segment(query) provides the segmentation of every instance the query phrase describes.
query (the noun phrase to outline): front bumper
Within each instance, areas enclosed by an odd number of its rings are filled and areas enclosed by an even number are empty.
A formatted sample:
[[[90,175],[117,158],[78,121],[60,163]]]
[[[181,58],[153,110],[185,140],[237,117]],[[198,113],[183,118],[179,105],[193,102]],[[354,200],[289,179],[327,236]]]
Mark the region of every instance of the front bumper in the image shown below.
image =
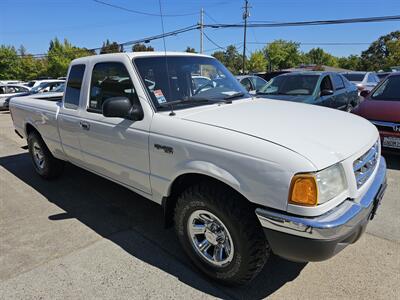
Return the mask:
[[[357,203],[350,199],[345,200],[344,202],[330,211],[318,217],[301,217],[261,208],[256,209],[256,214],[264,230],[267,239],[274,253],[287,259],[295,261],[319,261],[327,259],[335,255],[345,247],[350,244],[356,242],[365,230],[367,224],[374,216],[382,198],[386,188],[386,163],[383,157],[381,157],[378,169],[373,182],[368,190],[359,203]]]

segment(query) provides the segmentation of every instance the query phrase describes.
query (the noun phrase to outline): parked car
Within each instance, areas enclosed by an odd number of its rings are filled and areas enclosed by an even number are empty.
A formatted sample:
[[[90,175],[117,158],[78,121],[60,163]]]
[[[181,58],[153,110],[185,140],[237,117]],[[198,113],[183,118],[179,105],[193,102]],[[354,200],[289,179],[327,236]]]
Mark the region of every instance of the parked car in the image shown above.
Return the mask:
[[[212,83],[211,79],[208,77],[199,75],[195,75],[193,76],[192,77],[193,84],[195,88],[195,89],[199,89],[200,87],[210,85],[208,84]]]
[[[391,72],[380,72],[376,73],[376,74],[380,81],[384,80],[387,76],[391,74]]]
[[[383,147],[388,150],[392,150],[400,154],[400,73],[392,73],[370,93],[363,91],[362,94],[366,99],[353,112],[371,121],[378,129],[380,133],[381,141]]]
[[[267,83],[264,79],[259,76],[253,75],[243,75],[241,76],[236,76],[236,77],[240,83],[244,86],[247,91],[250,92],[255,93],[264,87]]]
[[[8,97],[17,95],[22,94],[29,92],[29,88],[22,85],[12,84],[9,84],[5,85],[0,85],[0,109],[6,109],[8,108],[6,104],[5,103]]]
[[[375,72],[349,72],[345,73],[342,73],[342,75],[355,85],[356,85],[359,91],[359,93],[364,90],[370,91],[381,81],[378,77]]]
[[[23,96],[27,97],[31,97],[31,99],[36,99],[54,101],[60,101],[62,98],[65,88],[65,83],[62,83],[52,90],[52,91],[44,93],[35,93],[27,95],[26,94]],[[9,103],[11,100],[15,95],[12,95],[5,99],[4,104],[4,106],[7,110],[9,107]]]
[[[33,88],[45,83],[50,83],[56,81],[64,81],[66,80],[50,79],[38,79],[36,80],[32,80],[26,83],[25,85],[31,88]]]
[[[65,160],[116,182],[163,206],[166,225],[174,224],[177,236],[185,252],[198,268],[213,279],[228,284],[243,284],[253,279],[262,268],[271,253],[296,261],[316,261],[328,259],[361,236],[367,224],[374,216],[386,187],[386,162],[380,156],[379,132],[370,122],[357,116],[326,108],[283,101],[267,101],[263,99],[253,99],[226,68],[213,57],[189,53],[135,52],[91,56],[73,60],[69,68],[66,89],[61,102],[41,100],[33,101],[27,97],[13,98],[9,105],[16,132],[26,139],[35,171],[46,180],[61,175]],[[195,88],[190,80],[199,66],[217,75],[208,86]],[[146,80],[154,82],[153,87],[145,84]]]
[[[272,79],[265,87],[258,91],[257,96],[271,99],[305,103],[318,105],[343,110],[348,112],[358,105],[359,101],[358,93],[356,87],[340,74],[331,72],[320,72],[306,71],[308,72],[289,73],[278,76]]]
[[[65,81],[61,80],[46,80],[44,81],[43,81],[31,88],[27,92],[17,95],[15,97],[26,96],[41,93],[52,92],[58,88],[61,85],[65,83]]]

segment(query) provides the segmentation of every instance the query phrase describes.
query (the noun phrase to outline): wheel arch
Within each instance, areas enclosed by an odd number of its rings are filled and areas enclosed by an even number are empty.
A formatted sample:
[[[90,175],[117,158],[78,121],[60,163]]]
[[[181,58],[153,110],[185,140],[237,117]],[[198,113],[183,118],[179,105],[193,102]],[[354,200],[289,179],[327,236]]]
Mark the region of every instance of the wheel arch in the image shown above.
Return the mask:
[[[169,227],[173,225],[174,212],[178,197],[184,190],[193,185],[200,182],[207,182],[218,185],[240,195],[242,199],[252,205],[256,205],[251,203],[239,189],[239,182],[235,181],[229,181],[223,180],[217,176],[214,176],[209,174],[205,174],[201,172],[195,172],[191,171],[191,172],[182,173],[173,180],[170,185],[168,191],[168,195],[163,197],[162,201],[162,205],[164,213],[164,218],[165,226]]]

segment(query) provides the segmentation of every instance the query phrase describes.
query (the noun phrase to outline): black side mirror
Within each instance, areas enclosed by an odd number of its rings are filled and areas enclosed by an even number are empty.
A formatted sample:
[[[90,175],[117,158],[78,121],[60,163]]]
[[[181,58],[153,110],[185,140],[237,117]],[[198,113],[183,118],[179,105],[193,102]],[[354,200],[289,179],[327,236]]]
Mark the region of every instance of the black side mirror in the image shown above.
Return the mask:
[[[102,107],[104,117],[116,117],[125,118],[130,120],[137,121],[142,120],[144,116],[143,111],[140,105],[136,104],[132,105],[130,100],[126,97],[112,97],[105,100]]]
[[[368,96],[369,95],[369,91],[365,90],[363,90],[360,92],[360,96],[364,97],[364,98]]]
[[[330,96],[334,94],[334,91],[332,90],[325,89],[321,91],[321,97],[324,96]]]

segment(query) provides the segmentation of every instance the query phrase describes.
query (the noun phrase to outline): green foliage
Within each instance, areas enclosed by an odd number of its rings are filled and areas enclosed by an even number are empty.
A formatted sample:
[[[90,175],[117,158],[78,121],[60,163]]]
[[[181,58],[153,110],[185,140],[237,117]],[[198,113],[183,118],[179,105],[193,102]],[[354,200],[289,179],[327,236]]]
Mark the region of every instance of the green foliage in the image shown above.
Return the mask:
[[[50,42],[50,44],[47,56],[48,66],[47,71],[47,75],[54,78],[64,76],[66,76],[69,64],[73,59],[86,56],[92,55],[93,53],[83,48],[79,48],[74,46],[69,42],[65,39],[63,43],[62,43],[56,38]]]
[[[360,56],[356,55],[351,55],[347,57],[342,57],[338,58],[338,66],[341,68],[349,70],[361,70],[361,60]]]
[[[339,66],[338,65],[338,59],[332,55],[328,53],[326,53],[323,49],[319,48],[314,48],[304,55],[308,57],[308,61],[312,64],[314,64],[320,66],[325,65],[335,67]]]
[[[154,51],[154,48],[151,46],[147,46],[144,44],[138,43],[140,44],[136,44],[132,46],[132,52],[141,52],[150,51]]]
[[[10,46],[1,45],[0,48],[0,79],[13,79],[18,78],[21,72],[20,63],[20,61],[16,50],[14,47]]]
[[[219,60],[222,64],[223,64],[234,74],[236,74],[241,73],[242,65],[242,57],[237,50],[237,48],[233,45],[231,45],[227,47],[225,51],[218,51],[213,53],[212,56]]]
[[[368,49],[362,52],[361,57],[361,68],[368,70],[383,70],[388,69],[392,66],[400,65],[400,60],[399,56],[400,48],[400,31],[395,31],[383,36],[382,36],[377,40],[372,43]]]
[[[298,66],[301,61],[301,55],[299,50],[300,44],[295,42],[282,40],[277,40],[264,47],[263,51],[268,60],[271,65],[271,70],[279,70]]]
[[[246,61],[247,71],[254,72],[264,71],[268,68],[275,70],[296,67],[302,64],[311,64],[332,66],[350,70],[362,70],[369,71],[388,70],[394,66],[400,66],[400,31],[396,31],[380,37],[374,42],[360,55],[351,55],[347,57],[336,57],[319,48],[315,48],[306,53],[300,52],[298,43],[284,40],[277,40],[267,45],[261,50],[254,51]],[[74,46],[66,40],[62,42],[55,37],[50,43],[47,55],[38,58],[31,55],[22,44],[17,50],[14,46],[0,45],[0,80],[14,79],[29,80],[43,76],[50,77],[57,77],[66,76],[67,70],[71,60],[82,56],[95,55],[96,53],[87,49]],[[219,60],[234,74],[242,73],[242,56],[234,45],[230,45],[223,51],[216,51],[212,55]],[[106,40],[99,53],[112,53],[124,51],[119,44]],[[142,44],[137,44],[132,47],[132,51],[154,51],[153,47]],[[188,46],[185,52],[195,52],[195,49]]]
[[[192,53],[197,53],[195,49],[196,48],[192,48],[189,46],[188,45],[185,51],[185,52]]]
[[[251,54],[249,59],[246,65],[249,72],[255,73],[256,72],[262,72],[267,70],[267,64],[268,64],[264,54],[262,51],[258,50],[259,51],[256,51]]]
[[[118,43],[114,42],[111,42],[107,39],[105,43],[104,41],[100,51],[100,54],[115,53],[123,52],[122,51],[122,50]]]

